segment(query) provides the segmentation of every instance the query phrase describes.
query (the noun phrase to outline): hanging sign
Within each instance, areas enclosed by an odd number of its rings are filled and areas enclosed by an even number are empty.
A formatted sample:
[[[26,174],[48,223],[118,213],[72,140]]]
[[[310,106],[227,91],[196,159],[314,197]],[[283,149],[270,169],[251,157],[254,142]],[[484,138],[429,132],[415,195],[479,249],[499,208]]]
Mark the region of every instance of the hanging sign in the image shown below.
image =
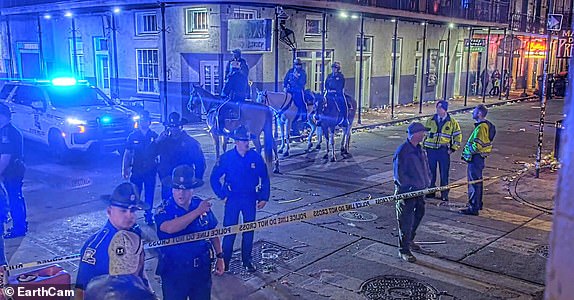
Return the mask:
[[[470,40],[470,52],[481,52],[485,51],[486,45],[486,39],[480,39],[474,38]],[[469,49],[469,39],[465,39],[464,42],[464,51],[468,51]]]

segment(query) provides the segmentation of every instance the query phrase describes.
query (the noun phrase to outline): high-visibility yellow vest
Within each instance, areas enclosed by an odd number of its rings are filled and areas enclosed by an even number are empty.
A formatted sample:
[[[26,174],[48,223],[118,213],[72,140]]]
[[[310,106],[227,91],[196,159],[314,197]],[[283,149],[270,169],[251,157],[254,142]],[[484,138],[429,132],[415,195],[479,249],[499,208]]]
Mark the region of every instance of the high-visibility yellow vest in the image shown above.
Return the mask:
[[[439,129],[439,116],[436,114],[427,120],[425,126],[430,129],[423,143],[425,148],[438,149],[441,147],[446,147],[454,151],[458,150],[460,148],[462,140],[462,134],[459,123],[448,114],[447,115],[443,124]]]
[[[485,158],[492,150],[492,142],[496,134],[496,128],[490,121],[485,120],[474,124],[476,125],[466,144],[463,150],[462,157],[463,160],[468,161],[472,160],[472,155],[479,154]]]

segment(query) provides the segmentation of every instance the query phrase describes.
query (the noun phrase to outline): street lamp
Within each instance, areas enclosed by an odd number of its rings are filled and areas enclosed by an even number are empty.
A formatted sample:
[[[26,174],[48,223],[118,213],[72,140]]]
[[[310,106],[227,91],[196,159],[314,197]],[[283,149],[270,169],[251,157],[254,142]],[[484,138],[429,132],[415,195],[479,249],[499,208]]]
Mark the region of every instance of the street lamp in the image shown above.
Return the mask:
[[[290,47],[293,52],[293,59],[295,59],[296,55],[296,51],[297,45],[295,37],[294,31],[286,27],[284,22],[283,20],[280,24],[280,29],[279,40],[284,43],[289,47]]]

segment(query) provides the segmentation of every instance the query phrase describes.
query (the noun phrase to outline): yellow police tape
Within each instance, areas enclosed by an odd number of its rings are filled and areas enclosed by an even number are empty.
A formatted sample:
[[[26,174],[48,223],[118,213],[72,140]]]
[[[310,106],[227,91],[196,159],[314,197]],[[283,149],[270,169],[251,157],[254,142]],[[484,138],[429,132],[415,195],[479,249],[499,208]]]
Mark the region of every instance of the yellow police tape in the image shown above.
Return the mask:
[[[330,215],[359,208],[412,198],[434,193],[470,184],[473,184],[485,181],[495,180],[503,176],[501,175],[468,182],[454,183],[446,186],[431,188],[400,194],[359,201],[322,208],[270,218],[255,221],[226,227],[220,227],[205,231],[188,234],[168,239],[161,240],[149,241],[144,243],[144,249],[151,249],[174,245],[239,233],[273,227],[301,221],[313,219],[318,217]],[[0,278],[0,289],[3,285],[1,280],[7,280],[5,272],[29,268],[49,265],[54,263],[74,261],[80,259],[80,254],[61,256],[50,259],[12,265],[2,266]]]

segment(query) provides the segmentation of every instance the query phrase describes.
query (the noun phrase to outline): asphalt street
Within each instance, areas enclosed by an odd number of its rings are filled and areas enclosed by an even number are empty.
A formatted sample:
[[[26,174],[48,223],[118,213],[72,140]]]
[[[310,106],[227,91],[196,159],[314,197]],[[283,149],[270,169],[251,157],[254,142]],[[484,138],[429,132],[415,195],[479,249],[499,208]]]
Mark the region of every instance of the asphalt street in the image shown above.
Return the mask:
[[[427,210],[416,239],[422,244],[424,253],[415,253],[419,262],[412,264],[400,260],[397,255],[397,227],[394,206],[390,204],[366,207],[344,215],[333,215],[258,231],[255,236],[255,255],[258,272],[251,274],[241,272],[238,261],[233,261],[232,272],[214,278],[212,299],[404,299],[530,299],[540,297],[544,287],[547,241],[552,222],[551,210],[557,173],[546,167],[538,180],[532,176],[538,136],[539,102],[532,101],[502,105],[490,109],[488,117],[497,127],[493,153],[486,161],[485,176],[502,176],[500,180],[485,182],[484,209],[479,217],[458,215],[456,211],[467,202],[466,187],[451,190],[450,202],[446,205],[437,200],[427,200]],[[102,226],[106,220],[105,205],[100,199],[122,181],[120,170],[120,157],[117,153],[77,155],[73,160],[63,164],[55,162],[37,145],[26,144],[26,158],[28,169],[24,184],[24,194],[28,207],[29,234],[25,237],[6,241],[6,252],[11,264],[32,261],[77,253],[85,240]],[[272,197],[269,204],[258,213],[258,219],[389,195],[393,194],[392,173],[392,156],[397,146],[405,140],[407,123],[354,132],[351,143],[351,157],[332,162],[321,159],[325,150],[304,153],[305,144],[292,144],[291,157],[281,159],[281,174],[272,175]],[[555,133],[554,122],[562,118],[563,100],[550,100],[546,117],[543,154],[547,155],[553,150]],[[215,151],[202,125],[188,127],[188,132],[202,143],[210,171],[215,161]],[[460,158],[460,152],[451,157],[451,182],[466,179],[466,165]],[[156,290],[160,295],[159,278],[154,275],[156,252],[148,251],[146,268]],[[465,142],[474,125],[469,112],[454,115],[461,124]],[[145,225],[142,214],[138,220],[144,230],[147,239],[156,239],[154,228]],[[223,202],[214,200],[213,209],[218,219],[223,220]],[[214,197],[213,191],[206,185],[195,191],[201,197]],[[75,278],[77,263],[60,264]],[[525,172],[516,173],[526,167],[532,167]],[[159,205],[159,187],[156,201]]]

